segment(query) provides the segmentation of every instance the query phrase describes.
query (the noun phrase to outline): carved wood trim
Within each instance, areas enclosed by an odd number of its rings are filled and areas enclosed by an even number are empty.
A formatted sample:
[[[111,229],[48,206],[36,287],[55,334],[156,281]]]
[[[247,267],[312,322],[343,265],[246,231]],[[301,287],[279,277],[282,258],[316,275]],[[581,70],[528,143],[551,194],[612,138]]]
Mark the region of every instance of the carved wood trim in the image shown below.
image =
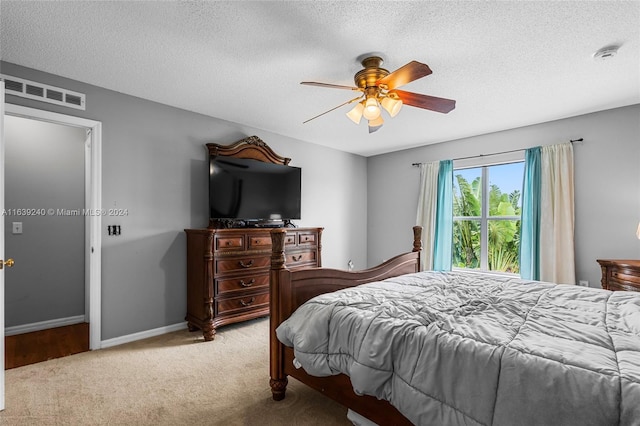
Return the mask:
[[[290,158],[283,157],[277,154],[263,141],[257,136],[249,136],[230,145],[221,145],[213,143],[206,144],[209,155],[216,156],[225,156],[237,158],[253,159],[264,162],[277,164],[288,165],[291,160]]]
[[[285,257],[285,249],[284,251],[285,244],[286,230],[279,228],[277,228],[270,231],[272,243],[271,252],[271,270],[284,269]]]
[[[413,230],[414,239],[413,244],[413,252],[420,252],[422,248],[422,227],[420,226],[415,226],[412,228]]]

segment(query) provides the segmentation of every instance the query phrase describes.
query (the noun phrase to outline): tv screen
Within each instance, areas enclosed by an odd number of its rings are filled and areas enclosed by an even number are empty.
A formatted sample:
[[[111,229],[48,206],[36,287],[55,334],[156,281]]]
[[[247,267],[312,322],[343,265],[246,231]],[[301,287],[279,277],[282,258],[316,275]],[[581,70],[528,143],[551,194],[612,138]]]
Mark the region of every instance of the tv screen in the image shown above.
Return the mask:
[[[301,213],[301,168],[262,162],[257,160],[228,157],[211,156],[209,172],[209,219],[225,219],[249,221],[274,221],[300,219]]]

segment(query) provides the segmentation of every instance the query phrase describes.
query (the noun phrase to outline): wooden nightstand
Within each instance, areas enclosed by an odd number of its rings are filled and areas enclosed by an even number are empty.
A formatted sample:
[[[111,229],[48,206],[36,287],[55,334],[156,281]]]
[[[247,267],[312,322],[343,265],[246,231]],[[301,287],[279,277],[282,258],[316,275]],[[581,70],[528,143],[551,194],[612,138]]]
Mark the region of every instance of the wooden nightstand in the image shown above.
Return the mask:
[[[640,260],[612,260],[600,259],[596,261],[601,265],[602,273],[602,277],[601,282],[602,288],[615,291],[640,291]]]

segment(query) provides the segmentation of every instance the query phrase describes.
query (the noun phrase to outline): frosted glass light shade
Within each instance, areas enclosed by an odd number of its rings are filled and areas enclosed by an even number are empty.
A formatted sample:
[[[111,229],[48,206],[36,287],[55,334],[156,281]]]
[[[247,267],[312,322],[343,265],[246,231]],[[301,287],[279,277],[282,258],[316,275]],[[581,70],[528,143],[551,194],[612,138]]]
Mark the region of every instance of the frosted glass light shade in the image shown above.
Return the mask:
[[[640,224],[639,222],[636,234],[637,238],[640,239]]]
[[[387,96],[382,99],[381,104],[384,109],[388,112],[391,117],[395,117],[399,112],[403,104],[401,100],[393,98]]]
[[[384,122],[382,116],[378,116],[376,119],[370,120],[369,121],[369,126],[373,127],[377,127],[382,125]]]
[[[364,106],[362,102],[359,102],[354,108],[347,113],[346,114],[348,118],[352,120],[355,124],[359,124],[361,120],[363,114]]]
[[[381,128],[384,122],[384,121],[381,115],[375,119],[368,122],[369,129],[369,133],[373,133]]]
[[[369,96],[365,103],[363,114],[364,118],[368,120],[375,120],[380,116],[381,112],[379,105],[375,98]]]

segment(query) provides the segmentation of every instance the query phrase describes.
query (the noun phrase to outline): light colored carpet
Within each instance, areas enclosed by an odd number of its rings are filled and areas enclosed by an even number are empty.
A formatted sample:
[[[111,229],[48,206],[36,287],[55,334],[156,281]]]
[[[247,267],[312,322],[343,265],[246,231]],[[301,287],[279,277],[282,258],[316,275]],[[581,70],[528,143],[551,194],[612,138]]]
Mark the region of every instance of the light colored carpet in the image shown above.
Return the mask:
[[[346,416],[347,409],[291,378],[286,398],[278,402],[272,400],[269,385],[268,362],[268,319],[259,319],[220,328],[213,342],[204,342],[200,332],[180,331],[106,349],[78,354],[6,371],[6,410],[0,413],[0,424],[5,425],[295,425],[351,425]]]

